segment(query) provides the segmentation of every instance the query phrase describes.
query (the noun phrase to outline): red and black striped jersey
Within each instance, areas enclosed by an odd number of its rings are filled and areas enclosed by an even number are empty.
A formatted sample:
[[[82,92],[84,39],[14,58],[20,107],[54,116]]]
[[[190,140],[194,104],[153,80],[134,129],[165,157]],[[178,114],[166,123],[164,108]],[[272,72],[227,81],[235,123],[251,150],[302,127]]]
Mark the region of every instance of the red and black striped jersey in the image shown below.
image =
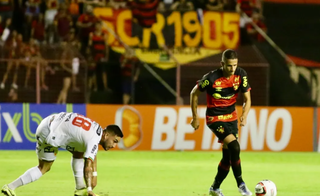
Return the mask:
[[[239,91],[243,93],[247,92],[251,90],[248,80],[247,74],[245,70],[239,67],[238,66],[234,74],[228,78],[224,77],[222,68],[214,70],[204,75],[202,79],[198,80],[197,83],[198,88],[201,92],[206,91],[207,93],[207,110],[206,115],[211,117],[214,116],[222,116],[220,121],[230,121],[237,120],[235,109],[236,100],[238,95]],[[228,118],[228,114],[232,114],[232,118]]]
[[[107,45],[106,47],[104,33],[100,33],[98,34],[95,32],[94,31],[92,38],[92,53],[95,61],[99,61],[100,59],[105,57],[106,55]]]

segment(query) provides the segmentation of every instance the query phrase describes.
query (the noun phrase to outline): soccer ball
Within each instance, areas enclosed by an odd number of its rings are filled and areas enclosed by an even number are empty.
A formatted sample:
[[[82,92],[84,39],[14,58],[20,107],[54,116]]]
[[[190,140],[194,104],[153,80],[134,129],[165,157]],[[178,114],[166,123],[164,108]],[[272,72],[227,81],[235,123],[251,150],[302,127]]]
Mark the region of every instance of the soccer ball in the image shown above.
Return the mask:
[[[276,196],[277,194],[277,189],[275,183],[271,182],[273,181],[267,180],[263,180],[259,182],[258,183],[255,187],[255,195],[258,196]]]

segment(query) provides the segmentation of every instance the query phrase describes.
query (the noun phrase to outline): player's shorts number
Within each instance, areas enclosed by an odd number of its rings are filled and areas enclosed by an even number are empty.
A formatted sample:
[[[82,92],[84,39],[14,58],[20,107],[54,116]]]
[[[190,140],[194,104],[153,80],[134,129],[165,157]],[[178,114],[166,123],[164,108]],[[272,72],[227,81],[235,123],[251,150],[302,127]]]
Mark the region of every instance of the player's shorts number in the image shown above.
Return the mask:
[[[86,131],[89,131],[91,126],[91,122],[87,120],[86,119],[85,117],[81,116],[77,116],[77,118],[76,116],[72,122],[72,124],[78,127],[80,127]]]

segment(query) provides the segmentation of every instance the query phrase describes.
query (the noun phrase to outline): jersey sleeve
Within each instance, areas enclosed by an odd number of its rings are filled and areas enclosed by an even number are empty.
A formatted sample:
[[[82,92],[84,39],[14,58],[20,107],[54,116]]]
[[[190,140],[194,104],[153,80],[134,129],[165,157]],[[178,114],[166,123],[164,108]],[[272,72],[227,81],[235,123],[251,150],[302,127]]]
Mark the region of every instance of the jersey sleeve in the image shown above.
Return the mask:
[[[86,146],[86,150],[84,154],[84,158],[88,158],[92,160],[93,162],[97,154],[98,150],[98,145],[100,141],[101,137],[100,138],[101,134],[101,127],[99,127],[96,131],[95,135],[89,140],[87,142]]]
[[[84,157],[87,158],[91,159],[93,162],[94,160],[98,150],[98,142],[94,142],[92,141],[91,143],[91,141],[87,144],[86,151],[84,154]]]
[[[209,79],[209,73],[205,75],[201,78],[203,79],[198,80],[197,83],[198,89],[202,92],[206,90],[207,88],[211,86],[211,83]]]
[[[242,69],[241,72],[241,80],[240,91],[243,93],[250,91],[251,89],[248,79],[247,73],[246,71]]]

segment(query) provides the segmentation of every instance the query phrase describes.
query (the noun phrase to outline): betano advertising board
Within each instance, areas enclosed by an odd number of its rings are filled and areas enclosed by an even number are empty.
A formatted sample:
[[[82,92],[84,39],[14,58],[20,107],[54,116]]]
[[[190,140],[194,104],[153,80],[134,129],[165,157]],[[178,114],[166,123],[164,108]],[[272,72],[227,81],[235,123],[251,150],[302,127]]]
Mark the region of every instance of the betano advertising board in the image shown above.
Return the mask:
[[[115,123],[121,127],[124,131],[125,136],[117,149],[126,150],[161,150],[165,151],[176,150],[206,151],[213,150],[219,150],[221,147],[213,133],[205,125],[205,107],[199,107],[198,110],[201,122],[199,129],[195,131],[190,125],[191,117],[191,111],[190,107],[170,106],[153,106],[149,105],[133,106],[111,105],[87,105],[87,116],[104,126]],[[239,129],[239,139],[242,150],[249,151],[313,151],[313,108],[288,108],[266,107],[252,107],[248,115],[246,126]],[[237,111],[241,113],[241,107],[237,107]]]
[[[205,112],[206,108],[202,106],[198,108],[200,120],[200,125],[199,129],[195,131],[190,125],[191,117],[191,112],[190,107],[186,106],[136,105],[129,106],[117,105],[84,105],[69,104],[65,105],[49,104],[0,104],[0,149],[16,150],[20,149],[27,150],[34,150],[36,140],[35,136],[36,128],[43,118],[51,114],[65,111],[70,112],[76,112],[80,114],[85,115],[94,120],[104,127],[110,124],[117,124],[122,128],[125,136],[118,146],[115,150],[172,151],[177,150],[200,151],[212,151],[221,149],[221,144],[217,142],[217,139],[211,131],[205,125]],[[268,107],[252,107],[248,115],[246,127],[239,128],[239,140],[242,150],[247,151],[313,151],[313,123],[314,108],[290,108]],[[241,113],[241,108],[237,106],[237,111]]]

